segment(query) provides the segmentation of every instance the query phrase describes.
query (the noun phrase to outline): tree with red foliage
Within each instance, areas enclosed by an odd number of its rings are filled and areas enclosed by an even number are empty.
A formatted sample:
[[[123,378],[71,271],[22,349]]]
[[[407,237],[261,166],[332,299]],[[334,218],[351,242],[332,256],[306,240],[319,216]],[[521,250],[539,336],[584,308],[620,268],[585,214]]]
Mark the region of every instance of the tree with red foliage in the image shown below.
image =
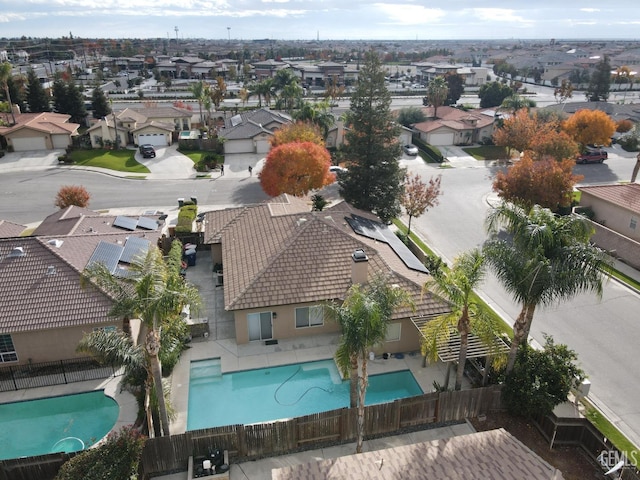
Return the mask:
[[[87,207],[91,196],[83,186],[68,185],[66,186],[62,186],[57,193],[54,204],[61,209],[65,208],[72,205],[80,207]]]
[[[427,185],[423,182],[420,175],[416,174],[410,174],[405,177],[404,192],[400,202],[409,216],[407,236],[411,234],[411,222],[412,218],[421,216],[427,209],[438,205],[438,198],[441,194],[440,185],[441,187],[441,177],[440,175],[435,178],[431,177]]]
[[[173,102],[173,106],[176,108],[182,109],[190,111],[193,111],[193,106],[182,101],[178,100],[177,100]]]
[[[539,160],[547,158],[552,158],[557,161],[561,161],[565,159],[575,159],[579,152],[577,143],[564,131],[559,131],[555,128],[547,128],[536,135],[532,138],[529,147],[533,153],[535,160]]]
[[[266,159],[265,164],[259,176],[262,188],[269,196],[275,196],[286,193],[296,196],[303,196],[312,190],[321,188],[335,181],[335,174],[328,171],[331,163],[330,155],[325,147],[309,141],[303,142],[296,141],[283,144],[271,149]]]
[[[537,119],[529,114],[528,110],[524,108],[517,111],[512,115],[505,119],[502,126],[494,132],[493,137],[494,143],[499,146],[507,147],[510,153],[512,149],[522,152],[529,148],[530,143],[537,133],[539,129],[539,125]]]
[[[509,168],[506,172],[502,171],[497,174],[493,184],[493,189],[502,199],[519,205],[528,210],[536,205],[556,211],[561,207],[570,207],[574,184],[582,180],[583,176],[573,175],[572,171],[575,164],[574,159],[566,159],[559,162],[550,158],[534,161],[531,152],[527,151],[519,161]]]

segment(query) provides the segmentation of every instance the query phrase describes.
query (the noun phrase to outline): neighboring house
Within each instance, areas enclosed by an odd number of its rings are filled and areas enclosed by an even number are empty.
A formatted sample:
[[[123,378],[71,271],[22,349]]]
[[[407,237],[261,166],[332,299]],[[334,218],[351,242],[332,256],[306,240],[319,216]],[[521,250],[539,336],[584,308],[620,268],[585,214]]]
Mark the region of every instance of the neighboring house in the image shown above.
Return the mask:
[[[611,252],[617,257],[636,268],[640,268],[640,184],[635,183],[631,184],[625,184],[590,186],[577,187],[581,194],[580,207],[588,207],[593,211],[594,217],[593,227],[597,230],[591,240],[599,247]]]
[[[449,311],[449,305],[427,292],[423,292],[422,286],[429,276],[425,267],[391,231],[374,216],[354,209],[343,201],[321,212],[312,212],[308,200],[282,195],[262,204],[238,208],[206,212],[204,243],[211,245],[213,262],[222,273],[225,309],[234,315],[236,342],[240,344],[339,332],[339,326],[330,317],[324,305],[328,302],[343,302],[352,284],[369,282],[376,274],[386,275],[390,283],[406,290],[415,302],[415,310],[405,306],[396,311],[390,324],[386,341],[377,349],[389,353],[415,351],[420,348],[420,336],[411,319],[430,318]]]
[[[17,224],[4,220],[0,220],[0,238],[4,238],[17,237],[21,235],[21,233],[25,231],[27,227],[22,225]]]
[[[329,459],[313,460],[307,463],[273,469],[271,479],[276,480],[306,480],[324,478],[347,478],[354,480],[421,478],[432,480],[441,480],[479,478],[497,480],[525,479],[530,480],[560,480],[564,478],[561,471],[551,465],[503,428],[389,448]]]
[[[434,117],[434,107],[421,108],[429,120],[413,125],[413,132],[423,142],[435,146],[468,145],[479,142],[486,138],[491,138],[494,131],[495,110],[487,109],[466,111],[447,106],[437,107],[437,118]]]
[[[584,101],[582,102],[571,102],[546,106],[543,110],[548,110],[558,112],[563,112],[570,115],[580,110],[598,110],[603,112],[610,116],[613,121],[617,122],[621,120],[629,120],[635,123],[640,123],[640,104],[621,104],[605,102],[594,102]]]
[[[157,107],[153,108],[135,109],[128,108],[115,114],[115,124],[113,115],[109,115],[95,123],[88,131],[93,148],[102,148],[108,141],[111,145],[115,142],[117,130],[120,145],[135,144],[133,145],[150,144],[156,146],[166,146],[172,144],[180,131],[191,130],[192,126],[191,121],[193,112],[175,107]]]
[[[315,63],[306,62],[292,63],[291,67],[296,76],[300,79],[302,87],[325,87],[332,84],[340,86],[351,85],[357,81],[358,74],[358,70],[357,66],[344,63],[340,63],[328,61],[327,62]]]
[[[11,125],[12,121],[11,114],[2,114],[2,118],[9,126],[0,126],[0,136],[5,137],[9,149],[18,152],[22,151],[45,150],[64,149],[72,144],[72,137],[78,135],[79,124],[69,123],[70,115],[49,112],[39,113],[20,113],[19,108],[14,106],[15,125]]]
[[[218,130],[219,137],[223,139],[224,149],[224,154],[239,153],[250,153],[267,154],[270,148],[270,139],[273,135],[274,131],[292,122],[292,118],[284,113],[263,108],[255,110],[249,111],[238,114],[229,118],[224,119],[224,127]]]
[[[111,318],[108,314],[113,304],[108,296],[94,288],[81,288],[80,274],[89,263],[102,262],[116,275],[125,275],[128,266],[134,258],[145,254],[151,246],[157,243],[160,233],[150,220],[146,228],[134,228],[140,221],[140,217],[87,216],[78,215],[72,229],[70,219],[60,219],[58,232],[54,234],[56,222],[49,222],[51,236],[0,238],[0,309],[4,312],[0,321],[0,366],[7,364],[22,364],[62,360],[81,356],[74,351],[83,335],[97,328],[123,328],[123,320]]]

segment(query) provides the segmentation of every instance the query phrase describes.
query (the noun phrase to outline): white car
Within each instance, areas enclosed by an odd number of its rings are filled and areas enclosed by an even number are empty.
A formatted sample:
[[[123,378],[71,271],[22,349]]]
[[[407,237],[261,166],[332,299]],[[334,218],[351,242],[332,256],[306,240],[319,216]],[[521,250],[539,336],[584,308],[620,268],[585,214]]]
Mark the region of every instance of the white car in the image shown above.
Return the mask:
[[[408,155],[414,156],[418,155],[418,149],[416,146],[409,144],[405,145],[404,144],[403,151]]]
[[[347,169],[343,167],[337,166],[330,166],[329,169],[330,172],[337,174],[343,173],[347,172]]]

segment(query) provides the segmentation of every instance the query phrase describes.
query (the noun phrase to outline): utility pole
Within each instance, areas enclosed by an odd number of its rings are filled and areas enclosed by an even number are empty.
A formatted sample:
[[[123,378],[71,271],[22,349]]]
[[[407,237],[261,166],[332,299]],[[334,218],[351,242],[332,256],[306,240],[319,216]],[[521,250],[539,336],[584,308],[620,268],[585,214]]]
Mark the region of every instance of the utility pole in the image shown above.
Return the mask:
[[[228,33],[228,43],[230,43],[230,33],[231,27],[227,27]]]
[[[174,28],[176,35],[176,45],[178,42],[178,34],[179,30],[177,26],[174,27]]]

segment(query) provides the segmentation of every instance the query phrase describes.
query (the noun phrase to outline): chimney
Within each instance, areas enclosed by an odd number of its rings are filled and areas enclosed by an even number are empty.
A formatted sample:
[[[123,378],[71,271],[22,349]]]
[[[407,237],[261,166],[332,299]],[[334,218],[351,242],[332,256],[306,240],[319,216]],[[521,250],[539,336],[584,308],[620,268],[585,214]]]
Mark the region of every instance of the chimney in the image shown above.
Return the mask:
[[[352,255],[352,260],[351,279],[353,284],[362,284],[367,282],[368,274],[368,258],[363,249],[356,249]]]

